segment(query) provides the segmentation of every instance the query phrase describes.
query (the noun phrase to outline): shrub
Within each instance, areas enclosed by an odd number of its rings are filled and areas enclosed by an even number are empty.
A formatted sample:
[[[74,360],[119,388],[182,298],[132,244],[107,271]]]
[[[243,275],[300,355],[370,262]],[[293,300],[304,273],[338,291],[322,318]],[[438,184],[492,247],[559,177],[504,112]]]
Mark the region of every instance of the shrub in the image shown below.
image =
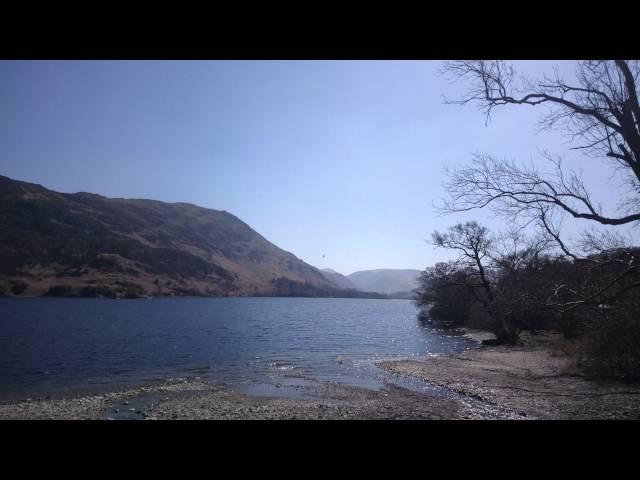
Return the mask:
[[[45,296],[52,297],[60,297],[69,296],[72,292],[73,288],[69,285],[55,285],[50,287]]]
[[[90,285],[85,287],[81,290],[80,295],[86,297],[97,297],[116,298],[117,296],[116,291],[109,287],[105,285]]]
[[[584,335],[579,339],[580,353],[579,362],[586,371],[594,375],[612,377],[619,377],[631,380],[640,380],[640,329],[640,299],[634,298],[629,298],[601,314],[601,321],[593,321],[586,327]]]
[[[433,267],[429,267],[420,275],[419,284],[414,302],[419,309],[419,317],[423,323],[434,323],[440,326],[449,327],[460,326],[466,322],[471,308],[476,302],[469,288],[466,284],[467,278],[467,272],[450,263],[438,263]]]
[[[132,283],[128,283],[125,285],[123,285],[124,289],[122,296],[130,299],[139,298],[145,295],[145,289],[141,286],[137,284]]]
[[[469,310],[469,313],[465,321],[465,325],[471,328],[489,331],[493,331],[494,327],[494,321],[483,306],[479,302],[475,302]]]
[[[11,290],[14,295],[21,295],[24,293],[28,286],[28,284],[22,281],[18,280],[12,282]]]

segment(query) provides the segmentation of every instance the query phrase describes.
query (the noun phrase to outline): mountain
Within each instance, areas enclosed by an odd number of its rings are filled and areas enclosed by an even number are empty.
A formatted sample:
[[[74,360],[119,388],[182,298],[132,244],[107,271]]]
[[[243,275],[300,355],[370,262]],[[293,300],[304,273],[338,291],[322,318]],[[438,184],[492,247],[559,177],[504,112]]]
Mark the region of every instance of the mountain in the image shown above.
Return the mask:
[[[376,270],[367,270],[355,272],[346,277],[352,282],[358,290],[377,292],[394,296],[398,296],[398,298],[408,298],[411,291],[418,286],[418,278],[421,272],[419,270],[407,269],[378,269]]]
[[[336,285],[341,288],[348,289],[357,289],[357,287],[345,276],[339,273],[334,270],[326,268],[328,269],[321,269],[321,271],[326,278],[330,281]]]
[[[0,292],[29,295],[133,297],[155,295],[195,295],[218,296],[271,295],[340,296],[343,290],[317,269],[271,243],[238,218],[228,212],[204,208],[186,203],[166,203],[154,200],[109,198],[89,193],[58,193],[37,185],[0,176]]]

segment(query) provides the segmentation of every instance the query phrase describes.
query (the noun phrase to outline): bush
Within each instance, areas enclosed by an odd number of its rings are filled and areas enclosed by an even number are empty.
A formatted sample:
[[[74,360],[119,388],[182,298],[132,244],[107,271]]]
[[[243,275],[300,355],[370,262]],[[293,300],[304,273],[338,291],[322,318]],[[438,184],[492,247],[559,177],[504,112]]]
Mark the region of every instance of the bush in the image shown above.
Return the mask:
[[[471,328],[482,330],[490,331],[494,331],[494,321],[483,306],[479,302],[475,302],[469,310],[469,313],[465,321],[465,325]]]
[[[28,287],[28,284],[22,281],[19,280],[11,282],[13,283],[11,289],[12,293],[15,295],[22,295]]]
[[[640,300],[629,298],[602,314],[600,321],[594,321],[589,324],[579,342],[580,350],[579,364],[589,373],[598,376],[619,377],[631,380],[640,380],[640,320]]]
[[[72,292],[73,288],[69,285],[55,285],[50,287],[45,296],[52,297],[60,297],[69,296]]]
[[[137,284],[127,282],[124,284],[117,282],[125,289],[122,291],[122,295],[124,298],[133,299],[143,297],[146,293],[144,288]]]
[[[449,263],[438,263],[433,267],[429,267],[423,271],[419,280],[419,287],[416,292],[415,304],[419,309],[419,319],[424,323],[434,323],[440,326],[449,327],[458,327],[467,321],[471,307],[476,303],[475,299],[466,283],[468,273]]]
[[[116,291],[109,287],[105,285],[90,285],[85,287],[81,290],[80,295],[86,297],[97,297],[116,298],[117,296]]]

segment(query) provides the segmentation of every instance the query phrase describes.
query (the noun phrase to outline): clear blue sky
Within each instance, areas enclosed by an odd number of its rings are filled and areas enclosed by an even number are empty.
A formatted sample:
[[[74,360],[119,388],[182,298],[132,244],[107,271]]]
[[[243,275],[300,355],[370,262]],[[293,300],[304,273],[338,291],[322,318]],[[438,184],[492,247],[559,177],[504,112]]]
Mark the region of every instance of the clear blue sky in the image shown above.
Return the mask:
[[[181,201],[232,212],[278,246],[321,268],[329,267],[346,274],[357,270],[379,268],[422,268],[448,256],[425,242],[433,231],[472,217],[497,228],[502,224],[484,212],[442,217],[435,216],[431,205],[442,197],[443,167],[466,162],[473,152],[486,152],[526,161],[537,161],[539,147],[562,153],[568,150],[557,135],[536,133],[534,125],[541,112],[528,107],[498,110],[488,127],[476,107],[443,105],[442,94],[454,96],[463,88],[437,73],[443,64],[437,61],[235,61],[127,61],[27,62],[0,62],[0,174],[63,192],[88,191],[112,197],[149,198],[172,202]],[[572,166],[595,166],[585,173],[605,201],[615,197],[616,184],[607,182],[606,168],[599,169],[600,160],[579,158],[571,152]],[[524,72],[536,74],[559,62],[517,62]],[[560,70],[572,72],[572,62],[563,62]]]

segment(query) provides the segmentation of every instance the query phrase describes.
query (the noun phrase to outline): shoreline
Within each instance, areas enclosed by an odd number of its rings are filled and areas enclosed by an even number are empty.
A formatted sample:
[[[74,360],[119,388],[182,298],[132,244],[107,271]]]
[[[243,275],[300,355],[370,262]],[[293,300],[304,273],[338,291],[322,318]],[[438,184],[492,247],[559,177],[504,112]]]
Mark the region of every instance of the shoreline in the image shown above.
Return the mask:
[[[179,380],[156,385],[152,385],[114,392],[56,399],[12,402],[0,404],[0,420],[174,420],[225,420],[234,419],[261,420],[294,419],[304,420],[339,419],[401,419],[408,420],[512,418],[495,409],[490,409],[472,402],[462,402],[446,396],[430,393],[420,393],[391,384],[379,391],[333,383],[322,383],[312,387],[317,395],[313,398],[294,398],[245,394],[226,389],[222,386],[191,380]]]
[[[582,373],[575,360],[567,351],[568,343],[557,333],[541,332],[535,336],[523,335],[523,344],[514,347],[484,345],[457,355],[438,356],[423,360],[400,360],[377,362],[377,366],[395,374],[416,378],[455,392],[464,398],[476,400],[487,406],[500,409],[506,413],[529,419],[562,420],[571,419],[640,419],[640,384],[613,379],[591,378]],[[478,340],[491,338],[487,332],[470,331],[466,334]]]
[[[568,352],[566,342],[556,333],[540,332],[537,336],[523,335],[523,344],[514,347],[481,345],[461,353],[431,356],[427,358],[379,361],[374,365],[394,375],[413,381],[421,381],[430,388],[418,391],[390,382],[379,390],[328,382],[302,385],[275,385],[279,390],[275,395],[274,385],[269,385],[262,394],[244,393],[199,379],[172,379],[152,385],[124,388],[106,393],[70,394],[47,399],[0,402],[0,420],[17,419],[87,419],[120,420],[223,419],[527,419],[640,419],[640,384],[608,379],[592,379],[583,375]],[[475,330],[463,330],[462,334],[477,341],[491,338],[491,333]]]
[[[364,296],[360,297],[354,296],[305,296],[301,295],[297,296],[269,295],[167,295],[154,295],[131,297],[112,297],[106,296],[74,295],[57,296],[51,295],[17,295],[4,293],[0,298],[11,299],[84,299],[111,300],[145,300],[168,299],[206,299],[251,298],[278,298],[333,299],[364,300],[393,300],[412,301],[412,299],[401,298],[385,296],[374,296],[370,297]]]

